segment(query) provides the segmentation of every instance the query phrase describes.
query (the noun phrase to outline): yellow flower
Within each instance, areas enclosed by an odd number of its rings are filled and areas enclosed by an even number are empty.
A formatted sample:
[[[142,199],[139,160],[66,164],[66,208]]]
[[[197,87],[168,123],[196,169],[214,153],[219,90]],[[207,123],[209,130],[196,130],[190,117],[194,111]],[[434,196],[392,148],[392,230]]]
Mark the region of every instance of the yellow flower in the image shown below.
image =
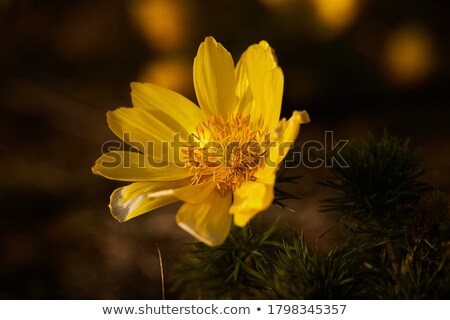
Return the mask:
[[[107,113],[107,120],[112,132],[138,151],[111,151],[104,154],[98,159],[92,169],[94,173],[110,179],[135,182],[127,186],[116,189],[111,195],[109,207],[113,216],[122,222],[179,200],[184,202],[176,216],[178,225],[196,238],[211,246],[222,245],[228,234],[232,223],[242,228],[258,213],[268,208],[273,200],[276,171],[298,134],[301,123],[309,122],[308,113],[295,111],[290,119],[280,119],[284,77],[271,48],[266,41],[250,46],[244,53],[235,67],[230,53],[212,37],[208,37],[200,46],[194,62],[193,73],[195,90],[200,108],[184,97],[170,90],[150,84],[131,83],[133,108],[121,108]]]

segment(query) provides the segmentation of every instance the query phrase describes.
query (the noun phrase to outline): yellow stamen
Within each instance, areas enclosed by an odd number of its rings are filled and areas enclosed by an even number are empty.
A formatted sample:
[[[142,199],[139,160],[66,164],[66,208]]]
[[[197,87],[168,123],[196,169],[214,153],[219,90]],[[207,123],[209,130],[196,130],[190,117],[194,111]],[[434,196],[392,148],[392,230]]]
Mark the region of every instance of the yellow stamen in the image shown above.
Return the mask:
[[[263,163],[263,149],[261,143],[262,133],[257,129],[250,128],[250,116],[243,117],[239,114],[228,114],[226,118],[222,116],[217,117],[213,116],[208,121],[204,122],[197,126],[194,136],[199,140],[199,146],[193,146],[188,148],[187,153],[188,159],[185,163],[186,167],[190,169],[190,173],[193,174],[191,184],[194,185],[212,181],[216,183],[217,189],[223,194],[230,190],[236,190],[243,182],[252,180],[255,172]]]

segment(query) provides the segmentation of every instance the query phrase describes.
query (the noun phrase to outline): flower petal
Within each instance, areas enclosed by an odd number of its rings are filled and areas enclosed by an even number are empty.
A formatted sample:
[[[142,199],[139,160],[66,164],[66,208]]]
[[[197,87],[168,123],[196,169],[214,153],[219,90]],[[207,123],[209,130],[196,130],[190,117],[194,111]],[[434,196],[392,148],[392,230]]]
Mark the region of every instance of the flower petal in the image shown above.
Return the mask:
[[[170,128],[175,132],[189,134],[195,131],[197,125],[205,120],[203,112],[196,105],[186,98],[175,92],[152,84],[135,82],[131,84],[132,92],[131,94],[134,107],[143,109]],[[147,123],[148,127],[154,123]]]
[[[254,177],[255,177],[257,182],[263,183],[269,185],[275,185],[277,168],[273,168],[268,166],[264,166],[264,167],[259,169],[255,172]]]
[[[269,130],[276,127],[280,118],[282,102],[284,82],[284,77],[281,68],[278,67],[274,69],[267,72],[264,78],[263,88],[263,92],[264,92],[262,105],[264,106],[264,127],[268,128]]]
[[[207,199],[216,187],[216,183],[214,182],[205,183],[196,185],[191,185],[181,188],[174,190],[174,195],[179,199],[185,202],[192,204],[196,204],[202,202],[207,201]]]
[[[193,73],[195,90],[199,104],[201,108],[208,118],[214,115],[226,115],[235,111],[236,105],[234,63],[230,53],[219,43],[213,37],[207,37],[204,42],[200,45],[197,55],[194,61]]]
[[[240,110],[244,115],[251,114],[253,119],[252,123],[256,126],[269,130],[275,128],[278,122],[281,111],[281,106],[284,82],[283,74],[277,63],[273,50],[266,41],[261,41],[260,43],[250,46],[244,53],[240,59],[236,70],[237,84],[237,95],[239,98],[239,109],[249,108],[246,110]],[[251,95],[255,104],[248,103],[249,97],[248,90],[251,90]]]
[[[124,151],[111,151],[100,156],[92,168],[92,173],[100,175],[109,179],[124,181],[170,181],[188,178],[189,176],[189,170],[172,162],[164,162],[158,163],[149,155],[145,155],[141,153]]]
[[[252,112],[255,105],[251,89],[250,88],[247,76],[245,60],[243,55],[239,60],[237,64],[235,72],[236,82],[236,94],[238,101],[238,113],[239,113],[245,116],[252,115],[251,120],[255,122],[255,127],[261,118],[260,112],[255,114]]]
[[[250,219],[260,212],[266,210],[271,205],[274,198],[273,184],[267,184],[256,181],[246,181],[234,193],[234,199],[233,204],[230,209],[230,213],[234,215],[234,223],[238,226],[242,227],[246,225]]]
[[[266,158],[266,165],[270,167],[278,167],[281,162],[285,157],[289,151],[296,139],[300,129],[300,124],[304,124],[309,122],[310,120],[308,113],[305,111],[294,111],[292,116],[288,121],[284,118],[280,121],[278,125],[272,132],[270,136],[270,141],[275,143],[270,149],[268,153],[268,158]]]
[[[169,127],[141,108],[126,108],[122,107],[115,110],[107,112],[107,121],[112,131],[123,141],[139,150],[141,152],[148,154],[154,150],[156,158],[167,159],[169,148],[167,147],[172,140],[173,142],[176,131]],[[165,143],[167,146],[163,147]]]
[[[188,232],[194,237],[210,246],[216,246],[222,244],[227,237],[231,226],[231,221],[232,219],[229,211],[231,204],[231,191],[224,196],[223,196],[216,190],[212,190],[208,196],[204,201],[197,203],[186,203],[181,206],[177,214],[177,222],[179,226]]]
[[[139,182],[133,183],[127,186],[116,189],[112,194],[110,198],[110,211],[114,218],[121,222],[123,222],[140,215],[169,204],[179,200],[174,196],[169,194],[165,194],[160,190],[176,188],[179,188],[188,184],[190,180],[176,180],[178,181],[164,182]],[[154,196],[150,197],[149,195],[155,194],[155,191],[160,191],[161,196],[156,197]]]

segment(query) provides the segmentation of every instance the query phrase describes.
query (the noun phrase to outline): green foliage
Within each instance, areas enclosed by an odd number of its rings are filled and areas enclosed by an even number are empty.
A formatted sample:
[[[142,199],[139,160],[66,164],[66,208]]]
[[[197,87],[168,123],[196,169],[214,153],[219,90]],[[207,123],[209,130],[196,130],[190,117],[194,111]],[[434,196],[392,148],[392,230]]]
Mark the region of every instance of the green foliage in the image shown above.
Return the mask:
[[[371,135],[365,140],[357,140],[350,143],[342,154],[349,166],[330,168],[330,177],[320,184],[331,190],[334,195],[322,201],[322,211],[332,211],[341,213],[335,224],[345,225],[343,237],[327,255],[307,247],[303,237],[282,233],[276,226],[268,230],[234,227],[225,244],[216,248],[211,248],[201,244],[192,244],[173,274],[173,288],[182,298],[283,299],[450,299],[450,217],[448,196],[419,181],[423,173],[420,158],[417,153],[409,149],[408,141],[390,137],[386,134],[377,142]],[[293,198],[277,186],[275,203]],[[296,177],[290,178],[283,169],[277,179],[277,183],[294,182]]]
[[[297,237],[292,244],[282,243],[271,260],[271,265],[258,275],[256,279],[261,288],[257,290],[253,290],[254,298],[261,299],[362,299],[375,297],[370,290],[369,275],[369,270],[363,267],[363,260],[357,249],[348,247],[336,248],[326,255],[315,252],[310,253],[303,237]]]
[[[372,263],[371,267],[373,274],[371,277],[376,281],[375,287],[378,292],[378,297],[384,299],[446,299],[450,298],[450,268],[449,264],[450,254],[448,244],[442,243],[438,243],[434,247],[426,238],[418,238],[411,244],[406,243],[396,248],[389,244],[381,247],[378,256],[372,252],[366,255],[366,264]]]
[[[210,247],[201,243],[193,243],[174,271],[171,281],[173,284],[172,289],[179,294],[181,298],[192,299],[239,299],[250,298],[248,292],[252,285],[252,271],[264,269],[267,257],[271,255],[277,246],[275,227],[254,233],[251,226],[245,228],[233,227],[228,238],[223,245],[216,247]]]
[[[299,148],[294,146],[294,148],[291,148],[286,156],[282,167],[277,175],[276,179],[276,183],[274,189],[274,197],[273,204],[278,206],[289,211],[294,212],[294,210],[287,206],[285,203],[286,200],[301,200],[297,195],[294,195],[284,190],[282,186],[285,184],[296,184],[302,176],[300,175],[292,176],[288,175],[289,171],[286,167],[286,162],[299,163],[300,159],[298,158],[300,153],[295,151]]]
[[[363,232],[390,233],[405,228],[405,221],[411,220],[415,214],[408,208],[410,204],[415,203],[420,196],[428,187],[419,180],[424,171],[420,167],[421,161],[419,155],[409,149],[409,141],[391,137],[385,134],[381,141],[376,141],[371,135],[365,140],[356,140],[351,142],[343,151],[341,155],[348,162],[348,167],[335,166],[330,169],[331,176],[321,184],[332,189],[335,195],[330,198],[323,200],[323,211],[339,211],[343,213],[343,218],[350,217],[356,225],[352,227]]]
[[[444,193],[437,190],[432,190],[432,191],[425,193],[420,199],[417,205],[416,212],[416,225],[424,230],[432,232],[434,228],[434,231],[442,223],[448,223],[450,219],[449,208],[449,202],[447,197]]]

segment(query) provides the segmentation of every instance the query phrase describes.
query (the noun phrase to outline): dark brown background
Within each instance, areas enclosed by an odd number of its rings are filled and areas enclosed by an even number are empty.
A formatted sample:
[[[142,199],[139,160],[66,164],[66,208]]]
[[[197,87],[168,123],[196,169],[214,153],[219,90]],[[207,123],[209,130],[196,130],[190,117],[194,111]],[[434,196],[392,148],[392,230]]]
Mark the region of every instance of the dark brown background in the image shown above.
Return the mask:
[[[161,298],[160,276],[155,244],[160,244],[167,275],[185,246],[192,239],[175,225],[176,204],[120,225],[109,215],[107,206],[112,190],[122,184],[92,175],[90,168],[99,155],[102,143],[114,137],[107,127],[104,113],[119,106],[130,106],[129,84],[132,80],[152,82],[174,89],[195,101],[192,82],[192,62],[199,44],[205,36],[212,35],[232,53],[236,61],[248,45],[265,38],[275,49],[285,75],[284,116],[289,116],[293,109],[308,109],[313,122],[302,128],[299,142],[309,139],[323,140],[325,130],[333,130],[337,139],[365,136],[369,130],[379,135],[385,127],[393,134],[412,138],[412,145],[421,149],[428,171],[426,179],[448,193],[450,189],[449,133],[448,52],[449,9],[440,1],[401,0],[397,1],[340,0],[337,7],[323,0],[248,0],[244,1],[168,0],[70,0],[66,1],[36,0],[0,0],[0,121],[2,136],[0,167],[0,298],[28,299]],[[317,199],[325,192],[314,183],[327,172],[301,168],[305,177],[295,191],[305,199],[291,204],[297,211],[294,215],[276,207],[263,215],[269,222],[281,217],[282,223],[304,231],[312,246],[325,251],[330,245],[330,238],[316,242],[317,236],[331,223],[327,216],[317,212]]]

